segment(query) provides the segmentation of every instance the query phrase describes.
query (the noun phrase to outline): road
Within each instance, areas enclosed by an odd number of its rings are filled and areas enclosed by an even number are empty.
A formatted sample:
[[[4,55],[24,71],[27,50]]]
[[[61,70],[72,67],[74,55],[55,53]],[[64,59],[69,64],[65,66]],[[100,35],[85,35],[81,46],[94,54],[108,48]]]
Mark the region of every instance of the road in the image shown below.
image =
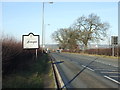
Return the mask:
[[[57,67],[59,71],[64,83],[66,84],[69,81],[80,71],[87,65],[92,61],[95,60],[95,62],[94,62],[88,66],[85,70],[76,77],[71,83],[66,86],[68,88],[118,88],[118,87],[120,84],[118,77],[120,74],[118,72],[118,60],[116,59],[100,58],[99,56],[99,58],[95,56],[89,56],[77,54],[63,53],[51,53],[51,55],[55,58],[56,62],[64,61],[64,62],[56,64]]]

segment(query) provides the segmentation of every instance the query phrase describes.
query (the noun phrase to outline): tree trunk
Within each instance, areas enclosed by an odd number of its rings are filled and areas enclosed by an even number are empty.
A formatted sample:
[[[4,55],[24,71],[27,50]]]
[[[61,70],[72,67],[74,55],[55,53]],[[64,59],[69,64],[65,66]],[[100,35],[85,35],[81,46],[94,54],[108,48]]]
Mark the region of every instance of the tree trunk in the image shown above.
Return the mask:
[[[87,44],[84,44],[84,51],[83,51],[85,54],[85,50],[86,51],[88,47],[87,48]]]

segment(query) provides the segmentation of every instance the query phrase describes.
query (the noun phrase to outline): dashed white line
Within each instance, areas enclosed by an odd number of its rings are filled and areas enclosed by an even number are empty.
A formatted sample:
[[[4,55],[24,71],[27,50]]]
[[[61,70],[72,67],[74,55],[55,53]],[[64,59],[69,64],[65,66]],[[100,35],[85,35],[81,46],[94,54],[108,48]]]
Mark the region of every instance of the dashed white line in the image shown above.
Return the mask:
[[[110,76],[108,77],[113,77],[118,78],[118,76]]]
[[[88,67],[86,68],[92,71],[94,71],[94,70]]]
[[[110,66],[117,68],[118,68],[118,66],[112,65],[110,63]],[[107,64],[106,63],[106,65],[107,65]]]
[[[104,77],[108,79],[117,83],[118,84],[120,84],[120,82],[113,79],[105,75]]]
[[[87,67],[83,65],[81,65],[84,67]]]
[[[93,69],[97,71],[97,70],[102,71],[112,71],[115,72],[113,71],[119,72],[117,70],[113,70],[103,69],[99,68],[101,69],[97,68],[99,69]]]
[[[94,71],[94,70],[90,68],[83,65],[82,66],[87,68],[88,69],[92,71]]]
[[[96,70],[105,70],[107,69],[96,68],[98,69],[93,69]]]
[[[104,71],[106,72],[102,71],[101,73],[114,73],[118,74],[118,72],[112,72],[114,71],[109,72],[111,71]]]
[[[108,64],[104,63],[106,62],[100,61],[95,61],[106,65],[114,66],[112,67],[117,67],[119,66]]]

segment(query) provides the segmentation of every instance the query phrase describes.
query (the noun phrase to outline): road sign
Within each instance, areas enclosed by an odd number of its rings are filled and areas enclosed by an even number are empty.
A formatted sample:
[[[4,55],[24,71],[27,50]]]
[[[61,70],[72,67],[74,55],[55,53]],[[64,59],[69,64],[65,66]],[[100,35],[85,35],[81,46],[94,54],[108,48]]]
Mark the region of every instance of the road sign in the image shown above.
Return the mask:
[[[111,36],[111,44],[113,45],[117,45],[118,43],[118,36]]]
[[[112,56],[114,56],[115,50],[115,45],[118,45],[118,36],[111,36],[111,40],[112,50]]]
[[[35,35],[32,33],[27,34],[29,35],[23,35],[22,37],[22,41],[23,49],[38,49],[39,47],[39,35]]]

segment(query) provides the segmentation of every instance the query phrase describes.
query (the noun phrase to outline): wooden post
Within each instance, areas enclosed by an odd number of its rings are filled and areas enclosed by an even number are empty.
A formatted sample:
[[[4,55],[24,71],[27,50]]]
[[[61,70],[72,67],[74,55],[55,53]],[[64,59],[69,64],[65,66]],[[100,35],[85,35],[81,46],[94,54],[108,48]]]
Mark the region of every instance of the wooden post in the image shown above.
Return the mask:
[[[112,46],[112,56],[114,56],[114,43]]]
[[[37,59],[37,48],[36,50],[36,61]]]

